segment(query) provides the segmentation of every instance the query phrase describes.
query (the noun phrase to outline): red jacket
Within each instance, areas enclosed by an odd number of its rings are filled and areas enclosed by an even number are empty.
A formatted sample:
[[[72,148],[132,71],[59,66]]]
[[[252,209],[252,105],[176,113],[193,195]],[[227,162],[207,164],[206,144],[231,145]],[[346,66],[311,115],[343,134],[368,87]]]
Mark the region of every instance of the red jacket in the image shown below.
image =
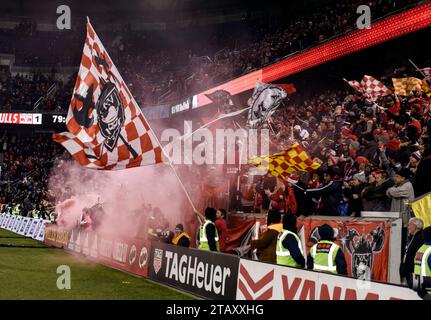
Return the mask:
[[[221,218],[220,219],[216,219],[215,224],[218,234],[220,247],[220,251],[225,251],[226,243],[228,239],[227,238],[227,227],[225,219]]]

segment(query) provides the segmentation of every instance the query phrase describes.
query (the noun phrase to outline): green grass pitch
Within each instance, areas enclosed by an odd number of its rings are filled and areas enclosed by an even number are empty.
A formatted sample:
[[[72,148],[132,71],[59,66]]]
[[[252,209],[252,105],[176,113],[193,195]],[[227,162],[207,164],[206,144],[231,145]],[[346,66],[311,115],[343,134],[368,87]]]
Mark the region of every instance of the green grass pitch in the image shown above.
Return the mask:
[[[166,287],[159,285],[138,277],[91,262],[83,258],[69,254],[60,249],[52,248],[34,240],[0,229],[0,300],[11,299],[80,299],[84,300],[95,299],[111,299],[174,300],[193,299],[193,298]],[[56,272],[58,265],[69,265],[71,272],[71,289],[58,289],[56,283],[59,276]]]

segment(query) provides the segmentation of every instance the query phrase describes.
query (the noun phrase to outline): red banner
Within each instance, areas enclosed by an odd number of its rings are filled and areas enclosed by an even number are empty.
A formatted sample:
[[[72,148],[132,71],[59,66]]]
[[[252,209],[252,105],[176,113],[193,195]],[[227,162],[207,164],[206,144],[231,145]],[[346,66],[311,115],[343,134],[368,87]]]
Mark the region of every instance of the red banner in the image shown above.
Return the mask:
[[[242,243],[255,224],[258,220],[263,227],[266,223],[266,215],[254,215],[236,214],[232,214],[228,216],[228,240],[226,246],[225,252],[230,252],[234,249],[242,246],[248,243]]]
[[[317,227],[325,223],[331,226],[334,230],[336,237],[336,242],[342,249],[346,258],[348,274],[356,278],[363,277],[374,280],[387,281],[388,273],[389,248],[390,226],[385,222],[379,221],[347,220],[306,219],[303,221],[307,256],[311,247],[318,241],[319,237]]]

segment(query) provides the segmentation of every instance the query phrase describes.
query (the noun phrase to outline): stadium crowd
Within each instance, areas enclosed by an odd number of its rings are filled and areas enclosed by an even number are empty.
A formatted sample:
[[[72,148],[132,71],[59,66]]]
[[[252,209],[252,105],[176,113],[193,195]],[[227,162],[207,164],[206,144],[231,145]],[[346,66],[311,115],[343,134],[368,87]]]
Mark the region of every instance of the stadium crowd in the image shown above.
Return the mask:
[[[49,174],[55,159],[60,157],[62,152],[61,147],[56,144],[45,134],[41,134],[30,137],[22,137],[14,135],[8,135],[6,130],[0,140],[1,154],[3,159],[0,165],[0,211],[17,215],[32,217],[39,217],[54,220],[55,216],[55,201],[53,192],[48,189]]]
[[[190,39],[183,39],[187,46],[181,49],[160,45],[160,39],[149,33],[132,31],[128,28],[118,31],[101,32],[102,40],[107,39],[107,48],[141,106],[175,103],[184,98],[204,90],[221,82],[262,67],[296,51],[302,50],[333,37],[355,29],[357,16],[356,9],[361,2],[354,0],[308,12],[300,18],[290,19],[247,19],[234,25],[228,24],[216,29],[190,30]],[[61,66],[74,66],[78,65],[82,48],[82,32],[71,30],[66,33],[44,32],[38,31],[34,23],[24,22],[12,30],[0,30],[0,53],[14,53],[16,57],[16,65],[50,67],[54,71]],[[0,110],[18,109],[29,110],[40,97],[44,97],[40,108],[46,110],[62,109],[66,110],[72,87],[75,76],[71,77],[68,83],[35,75],[30,79],[19,76],[0,76],[0,90],[7,93],[0,101]],[[369,3],[374,20],[421,1],[413,0],[376,0]],[[47,97],[47,89],[54,84],[58,86],[55,97]],[[168,39],[176,35],[168,34],[161,33],[159,37]],[[207,37],[201,39],[203,33]]]
[[[407,96],[387,95],[370,104],[362,95],[350,89],[324,92],[312,97],[293,99],[277,111],[266,126],[272,128],[271,145],[273,152],[287,149],[293,142],[299,142],[321,168],[313,172],[297,172],[291,175],[289,181],[283,181],[268,174],[261,177],[253,186],[254,208],[268,214],[268,231],[258,240],[251,241],[251,249],[257,249],[261,261],[284,264],[293,263],[297,267],[316,269],[312,252],[307,258],[296,247],[296,217],[314,215],[359,217],[362,211],[389,211],[401,213],[403,228],[403,249],[407,243],[407,236],[411,237],[414,247],[407,247],[405,258],[400,268],[402,278],[412,272],[414,256],[421,243],[418,239],[424,222],[413,217],[409,202],[431,191],[431,92],[415,92]],[[132,90],[141,98],[148,92],[158,98],[166,88],[177,94],[169,97],[177,99],[206,88],[218,82],[262,66],[290,52],[305,48],[341,32],[352,23],[351,18],[340,13],[346,8],[341,5],[334,12],[317,16],[313,23],[299,22],[286,29],[270,33],[265,29],[263,38],[250,47],[238,51],[223,50],[217,58],[204,63],[189,50],[185,64],[188,70],[194,70],[196,60],[198,71],[188,80],[178,78],[177,71],[166,72],[173,63],[168,52],[161,50],[159,64],[154,63],[154,58],[147,60],[129,53],[118,60],[125,66],[125,77],[132,78]],[[9,135],[6,130],[0,140],[2,160],[0,167],[0,211],[17,215],[55,220],[55,205],[72,197],[71,191],[67,187],[67,175],[56,183],[66,187],[50,191],[48,182],[52,167],[67,156],[62,147],[43,134],[25,138]],[[13,76],[5,69],[0,69],[0,110],[11,111],[17,106],[22,110],[33,110],[35,101],[44,96],[39,108],[45,110],[64,110],[71,95],[72,81],[65,84],[37,73],[31,77]],[[223,251],[226,244],[226,212],[208,207],[204,215],[199,216],[203,224],[198,238],[212,240],[200,245],[204,250]],[[162,229],[154,228],[154,237],[161,237],[171,243],[189,247],[192,239],[184,230],[184,224],[178,223],[174,231],[164,234]],[[346,263],[339,253],[335,258],[337,274],[346,274]],[[321,241],[333,241],[334,236],[326,225],[322,227]],[[279,260],[284,249],[277,246],[287,247],[295,262]],[[88,227],[92,220],[90,213],[84,212],[81,226]],[[114,57],[129,51],[120,39],[119,50],[113,50]],[[418,76],[398,69],[390,76],[399,77]],[[55,83],[56,91],[49,97],[46,92]],[[278,238],[283,229],[292,233],[283,234],[283,241]],[[337,23],[331,20],[331,16],[337,16]],[[287,213],[281,222],[281,213]],[[203,201],[207,205],[212,201]]]
[[[283,184],[268,176],[255,186],[265,211],[269,208],[271,198],[268,194],[268,190],[275,194],[287,193],[282,200],[274,197],[273,208],[293,208],[297,215],[307,215],[315,213],[325,215],[342,215],[359,216],[361,211],[395,211],[404,213],[404,225],[408,219],[406,202],[431,191],[431,171],[429,165],[431,153],[431,141],[428,133],[431,128],[431,99],[425,94],[417,93],[409,97],[401,97],[387,96],[378,101],[379,106],[368,103],[359,94],[353,93],[336,92],[323,94],[305,101],[301,104],[293,104],[282,110],[273,119],[273,126],[277,133],[272,141],[274,150],[283,150],[294,141],[301,143],[315,161],[322,165],[315,173],[300,173],[295,184],[293,202],[304,204],[300,206],[289,204],[287,189]],[[277,201],[287,202],[281,205]]]
[[[61,81],[56,80],[52,77],[47,77],[40,73],[35,73],[30,76],[26,75],[24,76],[19,74],[12,76],[9,70],[0,70],[0,111],[6,112],[14,110],[27,111],[61,111],[66,112],[73,88],[70,81],[64,85]]]

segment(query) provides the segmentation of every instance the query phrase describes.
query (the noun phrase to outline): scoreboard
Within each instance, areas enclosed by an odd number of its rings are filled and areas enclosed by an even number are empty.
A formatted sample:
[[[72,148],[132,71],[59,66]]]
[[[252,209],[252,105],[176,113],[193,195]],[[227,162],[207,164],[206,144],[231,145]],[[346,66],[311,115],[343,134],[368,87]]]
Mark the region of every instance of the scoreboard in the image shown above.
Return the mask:
[[[18,124],[37,125],[41,125],[42,123],[42,114],[40,113],[0,113],[0,124]]]
[[[67,113],[0,113],[0,127],[5,126],[25,125],[27,126],[42,127],[45,129],[62,130],[66,130],[66,123]]]
[[[45,124],[52,125],[62,125],[60,124],[66,125],[66,122],[67,114],[43,114],[43,122],[44,120]]]

